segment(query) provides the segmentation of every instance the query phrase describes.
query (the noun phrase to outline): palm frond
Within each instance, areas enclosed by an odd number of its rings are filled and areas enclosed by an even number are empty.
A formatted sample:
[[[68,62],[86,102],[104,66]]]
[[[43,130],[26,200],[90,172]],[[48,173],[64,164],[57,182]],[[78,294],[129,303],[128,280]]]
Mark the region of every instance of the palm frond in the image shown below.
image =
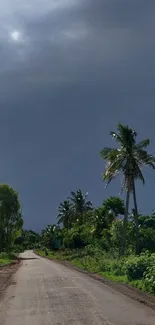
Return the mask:
[[[117,158],[117,157],[120,153],[120,150],[119,149],[109,148],[104,148],[100,151],[100,155],[103,160],[107,160],[111,161]]]
[[[139,142],[136,146],[138,149],[143,149],[149,146],[150,142],[150,139],[148,138],[146,139],[145,139]]]
[[[142,149],[138,149],[140,150],[137,150],[137,154],[140,161],[145,165],[147,165],[154,169],[155,169],[155,157],[147,153],[147,151]]]
[[[57,223],[60,224],[64,222],[64,218],[63,217],[59,218],[59,219]],[[58,217],[57,216],[57,218],[58,218]]]
[[[116,177],[120,171],[120,166],[118,161],[117,160],[111,163],[109,161],[108,163],[103,174],[102,173],[103,180],[107,182],[106,184],[106,188],[115,177],[116,179]]]
[[[134,179],[138,179],[142,181],[143,184],[145,184],[145,180],[141,170],[138,165],[137,165],[134,172],[135,174],[134,175]]]

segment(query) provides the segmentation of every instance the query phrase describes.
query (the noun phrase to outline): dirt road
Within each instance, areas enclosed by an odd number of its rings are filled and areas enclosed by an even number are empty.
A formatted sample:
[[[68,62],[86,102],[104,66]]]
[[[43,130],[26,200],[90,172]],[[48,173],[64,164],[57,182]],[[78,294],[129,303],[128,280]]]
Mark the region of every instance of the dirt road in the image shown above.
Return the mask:
[[[15,280],[7,290],[4,298],[0,305],[0,324],[7,325],[87,325],[155,325],[155,312],[141,304],[134,301],[86,275],[70,269],[64,266],[39,257],[29,251],[22,254],[22,257],[26,259],[15,275]]]

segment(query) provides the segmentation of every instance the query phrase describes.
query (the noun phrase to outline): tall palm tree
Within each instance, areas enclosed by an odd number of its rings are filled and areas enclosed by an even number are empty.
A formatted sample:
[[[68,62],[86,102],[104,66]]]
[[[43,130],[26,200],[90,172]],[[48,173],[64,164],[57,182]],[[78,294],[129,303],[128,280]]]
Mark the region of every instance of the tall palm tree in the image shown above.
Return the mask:
[[[132,129],[127,126],[120,124],[119,123],[117,128],[118,132],[110,132],[110,135],[119,143],[120,147],[118,148],[105,148],[101,150],[100,154],[103,159],[107,162],[103,175],[103,179],[107,182],[107,186],[120,172],[122,175],[121,190],[126,189],[126,204],[124,218],[124,223],[122,240],[121,249],[121,254],[124,255],[125,249],[126,239],[126,235],[128,216],[130,196],[131,192],[133,194],[134,208],[135,219],[136,229],[136,253],[139,254],[139,233],[138,214],[138,210],[136,197],[135,184],[135,180],[140,179],[144,185],[145,181],[142,173],[142,169],[143,165],[147,165],[155,169],[155,158],[150,154],[148,154],[146,149],[150,143],[150,139],[145,139],[136,144],[137,133]]]
[[[71,202],[72,208],[74,212],[75,215],[78,216],[79,221],[83,223],[84,213],[89,211],[93,209],[92,206],[92,202],[88,200],[87,202],[87,199],[88,193],[83,194],[81,190],[80,189],[75,192],[72,191],[71,193],[71,197],[69,199]]]
[[[58,221],[58,224],[63,224],[63,227],[69,229],[73,221],[72,218],[72,211],[71,207],[72,207],[70,202],[68,201],[70,200],[65,200],[62,204],[61,202],[58,209],[59,213],[57,217]]]

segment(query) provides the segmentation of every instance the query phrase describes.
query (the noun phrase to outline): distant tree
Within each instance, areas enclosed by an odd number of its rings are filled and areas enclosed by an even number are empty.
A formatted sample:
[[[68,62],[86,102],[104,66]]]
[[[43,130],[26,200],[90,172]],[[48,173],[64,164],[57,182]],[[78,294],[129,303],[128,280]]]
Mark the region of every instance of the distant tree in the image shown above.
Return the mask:
[[[155,213],[153,212],[152,214],[147,216],[141,215],[139,217],[139,225],[143,227],[150,228],[154,229],[155,231]]]
[[[34,231],[32,230],[23,230],[22,235],[22,244],[25,249],[31,249],[35,248],[36,245],[39,244],[40,239],[40,235]],[[17,239],[15,243],[18,242],[18,239]],[[20,239],[19,240],[20,242]]]
[[[5,248],[9,251],[12,243],[13,243],[15,236],[16,232],[22,229],[23,221],[21,213],[21,208],[20,203],[17,192],[13,190],[13,188],[6,184],[1,184],[0,187],[0,248],[1,250]]]
[[[77,220],[78,220],[80,224],[83,223],[84,219],[84,216],[85,212],[91,211],[93,209],[91,201],[87,200],[88,193],[85,194],[84,195],[80,189],[75,192],[73,192],[72,190],[71,195],[69,198],[70,202],[71,202],[72,208]]]
[[[94,210],[93,217],[94,215],[93,220],[95,228],[95,234],[97,237],[101,237],[104,228],[105,229],[109,229],[111,226],[113,221],[115,220],[116,216],[113,210],[106,206],[106,208],[104,205],[100,207],[99,208]]]
[[[124,215],[125,211],[124,202],[121,198],[117,197],[111,197],[113,196],[109,197],[103,201],[103,205],[108,212],[109,209],[109,211],[111,210],[117,218],[118,215]]]
[[[48,225],[45,230],[44,229],[41,233],[41,242],[44,246],[48,248],[55,249],[56,247],[56,245],[57,241],[61,241],[61,236],[62,238],[61,232],[61,228],[60,230],[59,226],[54,224],[55,225]]]
[[[155,230],[151,227],[140,227],[140,252],[146,250],[147,250],[153,253],[154,251],[155,253]]]
[[[59,213],[57,217],[58,221],[58,224],[62,224],[64,228],[65,228],[69,229],[71,226],[74,220],[73,219],[73,213],[71,203],[70,204],[69,200],[65,200],[62,204],[61,202],[58,209]]]

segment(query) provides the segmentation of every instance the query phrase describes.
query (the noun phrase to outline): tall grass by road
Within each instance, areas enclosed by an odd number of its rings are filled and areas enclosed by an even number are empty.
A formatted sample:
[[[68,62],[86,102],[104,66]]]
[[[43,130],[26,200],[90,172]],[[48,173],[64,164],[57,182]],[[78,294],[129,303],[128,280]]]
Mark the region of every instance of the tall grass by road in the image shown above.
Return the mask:
[[[12,263],[16,258],[16,256],[14,254],[0,253],[0,267],[6,266]]]

